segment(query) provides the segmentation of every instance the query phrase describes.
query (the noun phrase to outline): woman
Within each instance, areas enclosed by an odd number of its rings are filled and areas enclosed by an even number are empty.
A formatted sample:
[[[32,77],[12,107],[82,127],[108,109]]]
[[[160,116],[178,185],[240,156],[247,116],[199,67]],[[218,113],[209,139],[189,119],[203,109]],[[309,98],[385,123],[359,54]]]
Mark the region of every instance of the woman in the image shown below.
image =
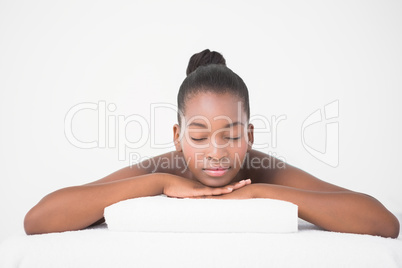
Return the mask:
[[[355,192],[323,181],[274,157],[252,149],[253,139],[253,125],[249,123],[250,113],[248,90],[243,80],[226,66],[224,57],[216,52],[205,50],[192,56],[187,69],[187,75],[180,88],[178,95],[178,124],[174,124],[173,131],[176,151],[156,156],[146,165],[139,164],[121,169],[97,181],[79,186],[65,188],[54,192],[45,197],[27,213],[24,223],[27,234],[32,234],[78,230],[103,221],[104,208],[125,199],[163,194],[172,197],[239,199],[250,198],[272,198],[291,202],[299,206],[299,217],[330,231],[377,235],[396,238],[399,233],[399,223],[396,217],[374,198],[364,194]],[[164,165],[154,165],[163,161]]]

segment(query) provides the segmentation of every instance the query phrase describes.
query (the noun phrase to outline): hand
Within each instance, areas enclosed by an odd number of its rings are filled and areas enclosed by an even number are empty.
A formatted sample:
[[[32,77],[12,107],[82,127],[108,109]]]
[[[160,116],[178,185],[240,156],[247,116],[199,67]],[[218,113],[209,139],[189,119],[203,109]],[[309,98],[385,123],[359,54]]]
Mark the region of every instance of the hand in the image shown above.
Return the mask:
[[[189,197],[191,198],[196,199],[206,198],[207,199],[247,199],[258,198],[256,193],[256,189],[258,186],[258,184],[251,184],[247,185],[244,185],[241,189],[220,195],[216,196],[212,195],[200,196]]]
[[[204,196],[213,196],[231,193],[232,192],[245,186],[251,184],[251,179],[229,184],[225,186],[215,188],[207,186],[197,181],[192,180],[178,176],[171,176],[166,182],[162,193],[170,197],[187,198],[199,197]]]

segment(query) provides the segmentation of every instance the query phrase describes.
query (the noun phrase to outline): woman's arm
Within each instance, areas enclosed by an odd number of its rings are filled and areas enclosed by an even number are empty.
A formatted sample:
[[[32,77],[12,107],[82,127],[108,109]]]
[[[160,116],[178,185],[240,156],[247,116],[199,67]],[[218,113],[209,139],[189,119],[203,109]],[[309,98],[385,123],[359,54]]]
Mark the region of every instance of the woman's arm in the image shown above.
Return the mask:
[[[347,192],[321,192],[305,190],[285,186],[265,184],[254,184],[253,195],[256,198],[269,198],[287,201],[298,205],[298,213],[299,217],[327,230],[339,232],[376,235],[395,238],[399,236],[399,223],[398,219],[373,197],[363,194],[349,191]]]
[[[299,217],[330,231],[334,231],[378,235],[386,237],[397,237],[399,233],[399,220],[376,199],[368,195],[352,191],[323,181],[302,170],[292,166],[276,158],[258,151],[252,150],[249,155],[250,159],[257,158],[271,164],[269,167],[255,167],[251,170],[248,170],[247,177],[251,178],[255,183],[233,193],[226,195],[227,198],[234,197],[245,193],[246,197],[252,195],[256,197],[278,199],[291,202],[299,206]]]
[[[164,181],[169,174],[149,174],[110,182],[70,187],[58,190],[46,196],[26,214],[24,221],[24,227],[27,234],[34,234],[83,229],[100,220],[103,216],[104,208],[117,202],[130,198],[159,195],[163,193]]]
[[[118,171],[106,181],[93,183],[84,185],[65,188],[54,192],[45,197],[27,213],[24,222],[25,230],[27,234],[33,234],[68,231],[82,229],[100,221],[103,217],[104,209],[108,206],[126,199],[164,194],[168,196],[179,197],[209,196],[226,194],[245,186],[249,184],[249,180],[230,184],[226,186],[213,188],[204,185],[199,182],[168,173],[155,173],[137,176],[124,179],[118,179],[122,174]]]
[[[103,212],[105,207],[114,203],[130,198],[161,194],[160,186],[155,183],[162,176],[153,174],[156,168],[152,163],[158,163],[159,158],[170,158],[171,152],[151,158],[149,164],[145,165],[140,164],[126,167],[114,172],[103,178],[93,182],[84,185],[65,188],[54,192],[46,196],[35,206],[28,212],[24,220],[24,227],[27,234],[33,234],[53,232],[58,232],[70,230],[77,230],[103,222]]]
[[[267,198],[287,201],[298,205],[298,215],[299,217],[325,229],[331,231],[351,233],[377,235],[385,237],[390,237],[394,238],[398,237],[399,231],[399,220],[391,213],[377,200],[367,195],[349,191],[339,192],[321,192],[305,190],[285,186],[260,183],[255,183],[244,187],[231,193],[218,196],[197,196],[192,198],[232,199]]]

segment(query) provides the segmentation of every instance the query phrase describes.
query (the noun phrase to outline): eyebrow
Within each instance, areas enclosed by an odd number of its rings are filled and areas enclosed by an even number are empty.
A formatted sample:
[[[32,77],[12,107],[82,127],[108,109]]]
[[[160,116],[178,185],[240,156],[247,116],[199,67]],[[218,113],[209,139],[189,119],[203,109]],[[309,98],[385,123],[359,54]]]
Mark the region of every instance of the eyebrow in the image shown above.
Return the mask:
[[[231,123],[230,123],[224,126],[224,128],[227,128],[232,127],[237,125],[241,125],[243,126],[245,125],[241,122],[237,122],[239,121]],[[193,122],[188,125],[189,126],[196,126],[204,128],[208,128],[207,127],[205,124],[196,122]]]

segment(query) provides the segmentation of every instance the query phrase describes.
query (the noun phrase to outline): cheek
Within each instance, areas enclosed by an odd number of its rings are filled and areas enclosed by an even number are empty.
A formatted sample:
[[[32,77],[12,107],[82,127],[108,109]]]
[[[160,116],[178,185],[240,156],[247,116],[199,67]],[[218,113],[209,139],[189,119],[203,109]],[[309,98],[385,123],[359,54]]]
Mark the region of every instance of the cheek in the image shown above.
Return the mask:
[[[201,151],[195,147],[190,143],[185,140],[184,140],[182,144],[183,153],[188,156],[194,157],[193,156],[195,153]]]
[[[239,153],[245,153],[247,151],[248,147],[248,139],[246,138],[242,138],[241,140],[230,145],[229,147],[231,151],[237,151]]]
[[[236,148],[236,150],[232,152],[231,153],[231,158],[233,162],[236,162],[236,165],[234,166],[240,167],[245,158],[247,151],[247,147],[243,147],[239,148]]]
[[[197,161],[202,158],[203,152],[202,150],[196,148],[190,144],[185,141],[183,141],[182,146],[182,151],[183,155],[186,160],[186,163],[188,163],[188,166],[192,167],[195,166]]]
[[[231,147],[230,148],[230,154],[232,161],[237,161],[236,166],[240,168],[241,163],[243,162],[247,153],[248,149],[248,145],[247,140],[243,139],[242,141],[236,144],[235,144]]]

